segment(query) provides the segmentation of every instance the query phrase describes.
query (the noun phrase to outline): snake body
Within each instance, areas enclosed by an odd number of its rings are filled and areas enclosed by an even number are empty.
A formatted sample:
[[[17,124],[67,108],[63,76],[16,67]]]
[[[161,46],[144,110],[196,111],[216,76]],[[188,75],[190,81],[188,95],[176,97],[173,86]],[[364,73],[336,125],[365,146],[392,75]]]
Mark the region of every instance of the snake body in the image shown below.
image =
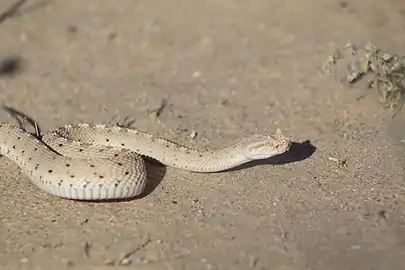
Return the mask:
[[[50,131],[40,139],[14,125],[0,123],[0,154],[12,160],[28,177],[38,188],[53,195],[69,199],[86,200],[105,200],[135,197],[143,192],[148,177],[145,165],[144,156],[152,158],[165,165],[193,172],[217,172],[229,169],[256,159],[263,159],[284,153],[290,148],[291,141],[278,130],[273,134],[257,134],[238,141],[230,146],[221,149],[201,151],[189,148],[165,139],[154,136],[134,129],[120,127],[116,125],[96,125],[84,124],[66,125]]]

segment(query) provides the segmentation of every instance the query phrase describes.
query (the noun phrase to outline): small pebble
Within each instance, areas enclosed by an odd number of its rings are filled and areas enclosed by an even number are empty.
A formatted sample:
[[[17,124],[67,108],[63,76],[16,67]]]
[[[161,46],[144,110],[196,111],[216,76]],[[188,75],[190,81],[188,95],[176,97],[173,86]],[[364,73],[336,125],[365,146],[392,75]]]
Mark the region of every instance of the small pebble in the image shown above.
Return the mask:
[[[190,138],[193,139],[197,136],[197,132],[195,131],[194,131],[190,134]]]
[[[83,225],[88,223],[89,219],[87,218],[82,219],[79,223],[79,225]]]
[[[350,247],[352,250],[358,250],[362,247],[359,245],[354,245]]]
[[[132,260],[128,258],[124,258],[118,263],[121,265],[128,265],[132,263]]]
[[[193,79],[201,77],[202,74],[201,71],[196,71],[192,74],[192,78],[195,78]]]
[[[392,55],[388,53],[384,53],[382,56],[382,58],[384,61],[388,61],[392,59],[394,57]]]

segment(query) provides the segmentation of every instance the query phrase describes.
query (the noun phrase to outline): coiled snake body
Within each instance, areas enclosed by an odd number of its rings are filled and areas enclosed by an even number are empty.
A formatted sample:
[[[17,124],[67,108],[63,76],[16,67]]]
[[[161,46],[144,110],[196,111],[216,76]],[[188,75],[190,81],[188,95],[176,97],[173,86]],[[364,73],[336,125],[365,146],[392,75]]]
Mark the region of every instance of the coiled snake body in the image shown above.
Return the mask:
[[[263,159],[281,154],[290,148],[291,141],[278,130],[273,134],[255,135],[241,140],[228,147],[216,150],[198,151],[158,137],[132,129],[124,128],[114,125],[92,125],[86,124],[66,125],[46,133],[41,140],[14,125],[0,123],[0,154],[5,156],[14,162],[28,177],[37,187],[46,192],[64,198],[82,200],[102,200],[119,199],[137,196],[143,192],[148,177],[143,156],[151,157],[165,165],[193,172],[218,172],[232,168],[255,159]]]

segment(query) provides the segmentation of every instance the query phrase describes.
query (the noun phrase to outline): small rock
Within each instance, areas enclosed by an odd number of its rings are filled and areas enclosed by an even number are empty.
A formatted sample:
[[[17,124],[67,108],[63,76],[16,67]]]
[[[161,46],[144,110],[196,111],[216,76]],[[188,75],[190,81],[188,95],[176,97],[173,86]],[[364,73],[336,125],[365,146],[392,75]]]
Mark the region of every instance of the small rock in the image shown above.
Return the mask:
[[[87,218],[85,218],[79,221],[79,225],[83,225],[88,223],[89,219]]]
[[[385,210],[382,210],[378,211],[378,216],[381,218],[386,219],[387,218],[387,214]]]
[[[195,131],[194,131],[190,134],[190,138],[193,139],[197,136],[197,132]]]
[[[394,57],[392,55],[388,53],[384,53],[382,56],[382,59],[385,61],[389,61]]]
[[[195,71],[192,75],[192,77],[193,79],[201,77],[202,73],[201,71]]]
[[[344,48],[352,55],[356,55],[357,50],[356,49],[355,45],[350,41],[348,43],[344,45]]]
[[[358,63],[356,62],[352,62],[354,63],[349,64],[348,69],[348,73],[347,78],[348,82],[352,83],[359,79],[363,74],[363,73],[360,68]]]
[[[364,45],[365,50],[371,53],[374,53],[378,52],[378,48],[373,44],[371,42],[367,42],[365,46]]]
[[[132,263],[132,260],[129,258],[122,258],[124,259],[120,260],[119,265],[128,265]]]

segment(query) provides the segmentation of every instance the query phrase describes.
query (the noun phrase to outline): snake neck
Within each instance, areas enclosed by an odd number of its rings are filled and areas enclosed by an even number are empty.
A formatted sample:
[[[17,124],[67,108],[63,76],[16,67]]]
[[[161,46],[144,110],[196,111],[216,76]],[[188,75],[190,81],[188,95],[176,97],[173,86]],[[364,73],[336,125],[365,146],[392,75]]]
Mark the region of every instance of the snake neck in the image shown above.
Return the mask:
[[[144,155],[156,160],[167,166],[173,167],[187,171],[204,173],[225,171],[243,164],[249,161],[246,157],[237,152],[237,150],[230,148],[219,149],[214,151],[199,151],[182,147],[174,152],[168,152],[162,155],[156,156],[144,153]]]

